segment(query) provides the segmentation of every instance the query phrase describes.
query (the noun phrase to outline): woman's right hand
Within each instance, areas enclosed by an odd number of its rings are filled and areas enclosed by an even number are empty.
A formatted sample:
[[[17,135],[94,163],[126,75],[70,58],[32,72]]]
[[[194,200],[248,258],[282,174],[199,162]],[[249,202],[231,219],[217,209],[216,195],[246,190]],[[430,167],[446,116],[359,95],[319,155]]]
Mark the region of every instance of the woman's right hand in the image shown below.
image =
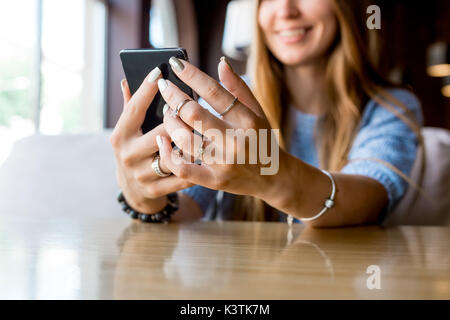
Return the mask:
[[[166,195],[192,186],[189,182],[172,175],[168,177],[160,177],[153,170],[151,165],[158,148],[156,139],[158,135],[171,141],[162,124],[142,135],[141,127],[148,108],[158,91],[157,81],[161,76],[161,71],[156,67],[146,78],[132,97],[126,79],[122,80],[121,84],[124,101],[123,111],[110,138],[116,161],[116,175],[118,183],[128,203],[136,210],[145,213],[154,213],[160,211],[166,204]],[[170,172],[161,158],[160,165],[163,172]]]

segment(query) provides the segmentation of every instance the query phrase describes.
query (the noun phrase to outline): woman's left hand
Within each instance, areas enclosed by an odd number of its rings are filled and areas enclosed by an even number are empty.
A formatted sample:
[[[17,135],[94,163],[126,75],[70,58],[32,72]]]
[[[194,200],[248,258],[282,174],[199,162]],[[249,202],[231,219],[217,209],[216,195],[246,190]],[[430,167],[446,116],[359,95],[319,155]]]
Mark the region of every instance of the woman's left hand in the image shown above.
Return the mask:
[[[159,147],[161,157],[168,167],[175,175],[192,183],[216,190],[222,190],[236,194],[250,195],[263,199],[267,193],[277,188],[272,177],[278,172],[280,150],[277,140],[259,104],[246,84],[231,68],[224,60],[219,63],[219,78],[225,87],[186,61],[172,58],[170,62],[174,71],[179,78],[196,92],[213,108],[220,114],[238,97],[237,103],[222,117],[217,117],[192,99],[169,80],[160,79],[158,83],[159,90],[171,110],[164,113],[164,126],[171,139],[182,151],[183,156],[172,149],[170,140],[163,137]],[[185,160],[185,155],[202,160],[201,166]],[[175,110],[185,99],[191,99],[180,108],[178,116],[175,115]],[[203,143],[201,136],[193,133],[193,129],[203,134]]]

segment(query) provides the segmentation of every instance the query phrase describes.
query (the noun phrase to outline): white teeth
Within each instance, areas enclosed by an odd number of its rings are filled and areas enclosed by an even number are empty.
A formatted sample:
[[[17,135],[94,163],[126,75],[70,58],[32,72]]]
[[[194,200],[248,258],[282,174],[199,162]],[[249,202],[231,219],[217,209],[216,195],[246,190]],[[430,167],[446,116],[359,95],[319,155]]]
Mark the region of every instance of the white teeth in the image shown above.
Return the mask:
[[[279,34],[281,36],[285,37],[289,37],[293,36],[302,35],[306,33],[306,28],[302,28],[300,29],[296,29],[280,31]]]

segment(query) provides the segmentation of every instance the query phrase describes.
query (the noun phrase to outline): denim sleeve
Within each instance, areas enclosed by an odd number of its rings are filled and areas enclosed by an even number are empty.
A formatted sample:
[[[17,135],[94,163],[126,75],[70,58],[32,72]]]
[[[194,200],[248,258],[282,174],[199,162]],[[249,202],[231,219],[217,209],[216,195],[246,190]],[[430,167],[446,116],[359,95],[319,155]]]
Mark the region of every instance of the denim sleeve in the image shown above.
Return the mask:
[[[217,191],[215,190],[209,189],[205,187],[197,185],[194,186],[183,190],[181,192],[188,196],[192,199],[198,204],[201,209],[203,214],[205,214],[210,204],[214,202],[216,195]]]
[[[399,118],[386,108],[372,100],[367,105],[362,116],[361,126],[350,151],[349,156],[350,162],[342,169],[342,173],[362,175],[372,178],[380,182],[386,189],[388,196],[388,205],[385,210],[385,214],[389,214],[405,193],[409,183],[400,176],[392,168],[373,159],[378,159],[387,163],[400,171],[407,176],[409,176],[416,157],[418,143],[418,139],[416,135],[404,121]],[[420,103],[413,94],[405,90],[396,89],[390,92],[394,97],[405,105],[413,114],[421,126],[423,123],[423,118]],[[395,107],[400,113],[405,114],[399,107]]]

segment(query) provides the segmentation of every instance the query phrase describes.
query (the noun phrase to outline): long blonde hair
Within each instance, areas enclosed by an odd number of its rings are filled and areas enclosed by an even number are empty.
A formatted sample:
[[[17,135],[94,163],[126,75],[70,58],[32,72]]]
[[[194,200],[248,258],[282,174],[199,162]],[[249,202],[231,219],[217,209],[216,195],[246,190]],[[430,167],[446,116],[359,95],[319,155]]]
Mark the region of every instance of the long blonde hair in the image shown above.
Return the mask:
[[[340,171],[348,162],[348,154],[357,131],[363,109],[369,99],[373,99],[401,119],[416,133],[421,144],[420,126],[414,116],[406,106],[391,95],[386,89],[394,86],[377,74],[375,67],[378,61],[378,51],[377,31],[369,31],[365,25],[366,9],[369,3],[361,0],[334,0],[333,2],[339,29],[337,36],[328,56],[325,75],[326,87],[329,100],[333,102],[333,106],[319,122],[316,127],[315,137],[318,148],[319,162],[321,168],[331,171]],[[281,134],[279,143],[283,149],[286,145],[282,129],[286,109],[286,105],[282,98],[286,93],[286,88],[283,77],[283,66],[271,53],[265,43],[262,32],[255,17],[254,36],[247,68],[252,82],[252,89],[262,108],[272,128],[281,130]],[[244,215],[244,220],[277,220],[261,199],[241,195],[235,210]],[[393,166],[379,159],[374,159],[383,163],[401,175],[404,179],[409,180],[406,176]],[[261,0],[256,0],[255,5],[256,18]]]

